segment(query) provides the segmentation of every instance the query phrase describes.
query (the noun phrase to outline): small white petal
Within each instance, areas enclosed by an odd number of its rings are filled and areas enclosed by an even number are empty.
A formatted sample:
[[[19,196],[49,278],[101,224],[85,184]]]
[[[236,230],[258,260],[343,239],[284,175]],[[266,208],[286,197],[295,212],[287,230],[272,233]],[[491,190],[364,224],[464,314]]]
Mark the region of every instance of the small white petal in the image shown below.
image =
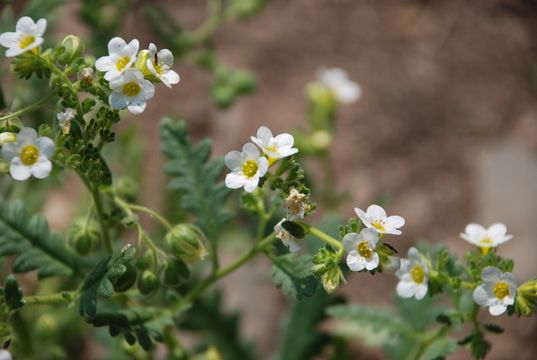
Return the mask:
[[[358,233],[356,233],[352,232],[345,235],[342,240],[342,243],[347,252],[355,251],[356,250],[356,246],[360,240],[360,237]]]
[[[296,252],[300,250],[301,248],[299,244],[295,241],[290,239],[291,240],[283,241],[281,242],[287,243],[286,245],[289,249],[290,252]]]
[[[507,307],[506,305],[500,304],[496,303],[498,304],[491,305],[489,308],[489,313],[494,316],[498,316],[502,314],[506,311]]]
[[[426,294],[427,293],[428,287],[427,283],[423,283],[418,285],[417,286],[415,294],[415,298],[418,300],[422,299]]]
[[[162,79],[166,80],[168,87],[172,87],[170,86],[180,82],[180,77],[177,72],[176,72],[172,70],[168,70],[166,73],[161,76],[161,80]]]
[[[11,142],[13,143],[8,143],[3,145],[1,151],[2,149],[2,156],[5,160],[10,161],[14,158],[18,156],[19,150],[19,144],[16,142]]]
[[[121,94],[116,92],[112,92],[109,97],[109,104],[113,110],[114,109],[120,110],[126,108],[128,104],[128,98],[125,96]]]
[[[113,60],[110,56],[105,56],[98,58],[95,63],[95,66],[97,70],[102,71],[107,71],[112,69],[116,66]]]
[[[496,282],[499,278],[502,273],[501,272],[498,268],[490,266],[486,266],[482,271],[482,272],[481,276],[483,281],[488,282]]]
[[[45,156],[41,156],[38,160],[31,168],[31,174],[35,177],[39,179],[42,179],[48,177],[52,169],[52,164]]]
[[[44,154],[47,158],[53,155],[55,147],[53,140],[47,137],[41,137],[37,139],[36,140],[36,144],[39,149],[40,153]]]
[[[19,19],[16,24],[16,31],[20,33],[25,34],[32,35],[36,27],[36,25],[32,18],[28,17],[29,16],[24,16]]]
[[[381,219],[386,218],[386,212],[381,206],[374,204],[368,207],[366,212],[368,217],[372,219]]]
[[[230,173],[226,175],[225,180],[225,184],[228,188],[235,189],[241,188],[244,184],[246,179],[242,176],[236,173]]]
[[[247,192],[253,192],[257,187],[259,182],[259,178],[255,176],[251,178],[246,180],[244,186],[244,190]]]
[[[31,172],[30,168],[22,164],[19,158],[17,157],[16,157],[12,159],[9,170],[10,172],[11,177],[16,180],[22,181],[26,180],[31,176]]]
[[[411,281],[405,281],[401,280],[397,285],[396,290],[397,294],[401,297],[404,298],[409,298],[413,297],[416,292],[416,287],[417,287],[415,283]]]
[[[15,32],[8,32],[0,34],[0,45],[10,48],[11,47],[18,46],[21,38],[21,35]]]
[[[243,153],[247,159],[253,159],[257,160],[258,157],[259,159],[260,154],[258,149],[254,144],[250,143],[247,143],[243,146],[242,151]]]
[[[173,63],[174,59],[173,54],[170,50],[167,49],[163,49],[158,52],[158,60],[159,64],[162,64],[169,68],[173,67]]]
[[[154,96],[155,92],[155,87],[151,82],[147,80],[143,80],[142,85],[143,90],[145,95],[145,100],[149,100],[150,99]]]
[[[373,253],[373,254],[371,257],[371,259],[366,259],[366,266],[365,264],[366,269],[370,271],[377,268],[379,264],[380,261],[379,256],[377,253]]]
[[[128,44],[122,38],[118,37],[114,37],[109,41],[108,46],[108,51],[110,55],[121,55],[121,53],[123,49]]]
[[[346,259],[346,262],[348,266],[351,271],[361,271],[365,268],[366,264],[365,258],[361,257],[355,250],[349,253]]]
[[[17,46],[18,47],[12,47],[6,50],[5,55],[7,57],[14,57],[19,55],[25,52],[25,50]]]
[[[234,170],[241,167],[243,159],[242,158],[241,152],[237,151],[230,151],[225,155],[224,160],[225,165],[231,170]]]
[[[36,23],[36,30],[35,35],[40,36],[42,36],[44,33],[46,29],[47,25],[47,20],[43,18],[40,18]]]
[[[479,305],[484,306],[488,306],[489,304],[489,296],[485,290],[483,285],[479,285],[481,286],[476,287],[473,292],[473,298],[475,302]]]
[[[260,177],[264,176],[267,173],[268,169],[268,160],[264,157],[260,157],[258,160],[258,168],[257,175]]]
[[[134,102],[127,106],[127,109],[133,114],[137,115],[143,113],[146,107],[146,102],[138,101],[139,102]]]
[[[386,225],[387,227],[391,227],[396,229],[401,227],[405,225],[405,220],[403,217],[395,215],[396,216],[390,216],[386,218]]]

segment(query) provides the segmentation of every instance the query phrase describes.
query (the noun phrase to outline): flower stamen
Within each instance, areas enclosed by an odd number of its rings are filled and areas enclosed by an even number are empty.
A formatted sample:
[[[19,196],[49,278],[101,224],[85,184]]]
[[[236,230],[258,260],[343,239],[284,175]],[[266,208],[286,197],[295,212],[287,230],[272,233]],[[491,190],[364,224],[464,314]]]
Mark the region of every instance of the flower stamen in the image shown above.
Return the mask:
[[[28,145],[24,147],[23,147],[21,151],[20,158],[22,163],[27,166],[30,166],[36,163],[39,157],[39,149],[34,145]]]

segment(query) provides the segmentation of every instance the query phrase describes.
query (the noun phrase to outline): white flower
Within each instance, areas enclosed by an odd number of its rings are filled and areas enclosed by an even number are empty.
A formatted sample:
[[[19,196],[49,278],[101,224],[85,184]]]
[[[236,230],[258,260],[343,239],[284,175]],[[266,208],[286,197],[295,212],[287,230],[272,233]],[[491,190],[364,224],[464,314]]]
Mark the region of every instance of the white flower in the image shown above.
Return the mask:
[[[76,114],[75,110],[71,108],[67,108],[62,112],[60,112],[56,114],[57,119],[62,130],[63,134],[68,135],[70,131],[70,121],[75,118]]]
[[[12,360],[12,356],[10,352],[8,350],[4,349],[0,349],[0,360]]]
[[[381,207],[373,204],[368,207],[366,212],[358,208],[354,209],[357,215],[366,227],[371,228],[375,230],[381,234],[388,234],[399,235],[403,232],[397,229],[405,225],[405,220],[400,216],[391,216],[387,217],[385,210]]]
[[[346,234],[343,238],[342,242],[344,247],[348,253],[346,260],[349,269],[353,271],[361,271],[365,269],[369,271],[377,268],[379,264],[379,256],[375,251],[376,245],[379,239],[378,233],[375,230],[363,228],[359,234],[354,232]]]
[[[97,70],[105,72],[104,78],[109,81],[122,75],[127,70],[131,68],[131,66],[136,60],[139,47],[139,42],[135,39],[128,44],[121,37],[115,37],[109,41],[108,46],[109,56],[104,56],[97,59],[95,66]]]
[[[46,30],[47,22],[44,18],[40,19],[35,23],[32,18],[25,16],[16,21],[16,32],[8,32],[0,34],[0,45],[9,48],[6,52],[6,57],[12,57],[17,56],[25,52],[36,48],[42,44],[44,40],[42,36]]]
[[[400,280],[397,286],[396,291],[399,296],[405,298],[409,298],[414,297],[419,300],[423,298],[427,292],[428,288],[428,267],[421,255],[416,248],[411,247],[408,252],[409,259],[401,259],[400,269],[395,274]]]
[[[257,131],[257,137],[251,137],[251,141],[261,148],[268,157],[275,160],[290,156],[298,152],[298,148],[293,148],[294,140],[292,135],[285,133],[278,135],[274,138],[270,129],[262,125]]]
[[[279,223],[275,225],[274,229],[276,233],[276,237],[280,239],[285,246],[288,247],[290,252],[296,252],[300,250],[300,246],[297,242],[295,237],[290,234],[284,227],[283,229],[282,223],[287,220],[284,217]]]
[[[507,230],[505,225],[501,223],[494,223],[487,229],[478,224],[470,223],[465,227],[465,233],[460,234],[461,238],[476,246],[480,247],[484,253],[487,253],[491,247],[495,247],[512,239],[513,235],[507,235]]]
[[[481,277],[484,283],[475,288],[473,295],[474,301],[479,305],[489,307],[489,313],[492,315],[497,316],[505,312],[508,305],[514,305],[517,286],[513,275],[510,272],[502,273],[498,268],[489,266],[483,269]]]
[[[25,180],[32,176],[41,179],[47,177],[50,173],[52,169],[52,164],[48,158],[53,154],[55,145],[51,138],[45,137],[38,137],[37,133],[33,128],[25,127],[17,134],[16,142],[5,144],[2,148],[2,156],[11,164],[9,169],[11,177],[17,180]]]
[[[149,53],[150,57],[146,60],[146,65],[150,72],[165,84],[170,89],[172,84],[177,84],[180,80],[180,76],[174,71],[170,69],[173,65],[173,55],[171,51],[167,49],[161,49],[157,54],[157,48],[152,42],[149,46]]]
[[[16,141],[16,134],[11,132],[3,132],[1,133],[0,134],[0,146],[2,146],[8,143],[11,143]]]
[[[109,97],[109,104],[114,109],[121,109],[128,108],[129,111],[134,114],[141,114],[145,109],[147,100],[151,99],[154,95],[155,89],[153,84],[149,81],[144,79],[143,75],[139,70],[133,69],[129,69],[121,76],[110,81],[109,85],[113,91]]]
[[[340,102],[345,104],[357,101],[361,95],[361,89],[359,85],[349,79],[347,73],[343,70],[339,68],[332,68],[330,69],[322,68],[318,70],[317,75],[318,80],[331,91],[336,99]]]
[[[260,177],[264,176],[268,169],[268,160],[260,154],[255,145],[251,143],[248,143],[243,146],[242,152],[236,151],[232,151],[227,154],[224,159],[225,164],[232,172],[228,174],[225,179],[225,183],[228,188],[235,189],[243,187],[246,192],[253,192],[258,185]]]
[[[308,203],[308,196],[298,191],[294,188],[291,188],[289,195],[285,200],[286,206],[286,218],[291,221],[303,219],[306,211],[309,210],[310,206]]]

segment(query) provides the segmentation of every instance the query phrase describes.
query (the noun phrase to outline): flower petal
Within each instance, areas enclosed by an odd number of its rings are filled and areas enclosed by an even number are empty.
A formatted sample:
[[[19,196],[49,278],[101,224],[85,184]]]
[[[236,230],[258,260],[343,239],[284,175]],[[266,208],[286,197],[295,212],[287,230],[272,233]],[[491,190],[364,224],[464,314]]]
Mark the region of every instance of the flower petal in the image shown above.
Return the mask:
[[[367,208],[367,214],[370,219],[381,219],[386,218],[386,213],[384,209],[380,206],[375,204],[371,205]]]
[[[352,232],[345,235],[342,240],[342,243],[347,252],[355,251],[356,250],[356,246],[360,240],[360,235],[357,233]]]
[[[120,110],[126,108],[128,104],[128,98],[125,96],[117,92],[112,92],[109,97],[109,104],[113,110],[114,109]]]
[[[132,101],[127,107],[128,110],[133,114],[137,115],[143,113],[146,107],[147,102],[140,100],[136,100],[138,101]]]
[[[365,268],[370,271],[371,270],[376,269],[378,266],[380,261],[379,256],[377,253],[373,253],[373,254],[370,259],[366,259],[366,261]]]
[[[95,63],[95,66],[97,70],[102,71],[107,71],[115,67],[115,64],[113,60],[110,56],[105,56],[98,58]]]
[[[244,177],[236,173],[230,173],[226,175],[225,180],[225,184],[228,188],[235,189],[241,188],[244,184],[246,180]]]
[[[496,282],[502,273],[498,268],[490,266],[486,266],[482,271],[482,272],[481,276],[483,281],[488,282]]]
[[[123,38],[119,37],[114,37],[109,41],[108,45],[108,49],[109,55],[121,55],[123,48],[128,45],[127,44]]]
[[[16,24],[16,31],[20,33],[29,35],[33,35],[36,27],[36,25],[32,18],[28,17],[29,16],[24,16],[19,19]]]
[[[45,156],[41,156],[38,160],[30,169],[32,175],[37,178],[40,179],[46,178],[50,173],[52,169],[52,164]]]
[[[365,259],[359,255],[356,251],[351,251],[348,255],[346,259],[346,261],[347,265],[351,271],[361,271],[365,268],[366,264]]]
[[[260,139],[265,146],[268,145],[268,144],[273,137],[272,131],[267,127],[266,126],[263,126],[259,127],[256,134],[258,139]]]
[[[10,162],[13,158],[17,157],[19,152],[19,145],[15,142],[13,143],[8,143],[3,145],[1,150],[2,152],[2,156],[5,160]]]
[[[5,33],[0,34],[0,45],[10,48],[11,47],[18,46],[20,41],[21,35],[15,32],[7,32]]]
[[[268,169],[268,160],[264,157],[260,157],[257,162],[258,162],[258,168],[257,175],[260,177],[264,176],[267,173]]]
[[[422,299],[426,294],[427,293],[428,287],[427,283],[423,283],[418,285],[417,286],[415,294],[415,298],[418,300]]]
[[[225,165],[231,170],[234,170],[241,167],[243,161],[242,157],[241,152],[237,151],[230,151],[225,155],[224,160]]]
[[[487,291],[485,290],[483,285],[479,285],[481,286],[476,287],[473,292],[473,298],[475,302],[479,305],[484,306],[488,306],[490,300]]]
[[[245,191],[250,193],[254,191],[257,187],[259,182],[259,177],[255,176],[251,178],[246,180],[244,185],[244,189]]]
[[[42,154],[43,154],[48,158],[52,156],[54,152],[55,146],[53,140],[47,137],[40,137],[36,140],[36,144]]]
[[[411,281],[404,281],[402,280],[398,282],[396,289],[397,294],[401,297],[404,298],[409,298],[413,297],[416,292],[416,284]]]
[[[9,170],[11,177],[16,180],[23,181],[28,179],[31,175],[31,173],[30,168],[22,164],[22,163],[18,157],[16,157],[12,159]]]
[[[260,154],[259,150],[258,149],[254,144],[250,143],[247,143],[243,146],[242,151],[244,154],[246,159],[252,159],[256,160],[259,158]]]
[[[44,18],[40,18],[36,23],[36,29],[35,35],[40,36],[42,36],[44,33],[46,29],[47,25],[47,20]]]
[[[490,306],[489,309],[489,313],[494,316],[498,316],[502,314],[506,311],[507,307],[506,305],[498,303],[495,304]]]
[[[390,216],[386,218],[386,225],[387,227],[391,227],[396,229],[404,226],[405,224],[405,220],[404,218],[400,216],[394,215],[395,216]]]

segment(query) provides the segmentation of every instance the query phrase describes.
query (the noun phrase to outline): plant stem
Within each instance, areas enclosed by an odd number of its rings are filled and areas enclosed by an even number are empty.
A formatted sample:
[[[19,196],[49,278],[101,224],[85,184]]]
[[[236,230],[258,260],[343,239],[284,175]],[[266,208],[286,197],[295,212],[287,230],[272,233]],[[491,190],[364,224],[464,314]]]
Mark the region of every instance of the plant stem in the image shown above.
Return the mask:
[[[71,303],[74,299],[78,292],[74,291],[72,292],[64,292],[55,294],[27,296],[23,297],[23,301],[25,306],[38,305],[48,305],[67,304]]]
[[[422,341],[414,358],[414,360],[420,360],[423,355],[429,347],[430,346],[435,342],[445,335],[448,330],[449,330],[450,326],[443,326],[443,327],[439,329],[436,333]]]
[[[49,100],[55,95],[54,93],[50,93],[50,94],[43,98],[37,102],[24,108],[6,115],[1,117],[0,116],[0,121],[9,119],[23,114],[34,110]]]
[[[104,213],[100,197],[99,192],[97,188],[92,188],[88,183],[87,185],[93,198],[99,224],[100,224],[101,230],[103,236],[106,249],[109,254],[113,254],[113,249],[109,233],[104,221]]]
[[[155,211],[146,207],[140,205],[132,204],[128,203],[117,197],[116,198],[115,196],[114,201],[118,202],[131,209],[137,211],[143,212],[158,220],[159,222],[167,228],[167,230],[171,230],[173,227],[164,217]]]
[[[273,232],[263,239],[253,247],[227,266],[218,270],[200,283],[187,294],[184,298],[184,302],[191,303],[207,288],[215,282],[231,273],[253,258],[257,254],[262,251],[275,240],[275,233]]]
[[[303,222],[297,222],[302,226],[311,234],[315,236],[321,240],[331,245],[337,249],[338,249],[338,254],[341,255],[343,254],[344,250],[343,246],[340,241],[337,240],[331,236],[316,228],[310,225]]]

